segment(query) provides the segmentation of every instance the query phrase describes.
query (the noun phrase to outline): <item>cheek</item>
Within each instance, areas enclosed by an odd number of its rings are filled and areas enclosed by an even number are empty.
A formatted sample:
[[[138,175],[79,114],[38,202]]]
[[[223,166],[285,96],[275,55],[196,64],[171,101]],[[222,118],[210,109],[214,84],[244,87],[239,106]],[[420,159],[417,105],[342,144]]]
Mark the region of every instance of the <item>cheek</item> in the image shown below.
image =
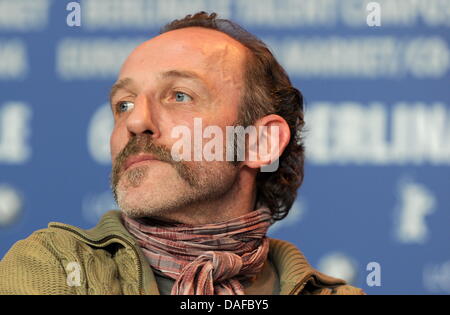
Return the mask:
[[[111,135],[110,140],[110,147],[111,157],[112,161],[114,161],[116,157],[125,146],[127,142],[126,138],[122,135],[124,134],[120,132],[120,129],[115,126]]]

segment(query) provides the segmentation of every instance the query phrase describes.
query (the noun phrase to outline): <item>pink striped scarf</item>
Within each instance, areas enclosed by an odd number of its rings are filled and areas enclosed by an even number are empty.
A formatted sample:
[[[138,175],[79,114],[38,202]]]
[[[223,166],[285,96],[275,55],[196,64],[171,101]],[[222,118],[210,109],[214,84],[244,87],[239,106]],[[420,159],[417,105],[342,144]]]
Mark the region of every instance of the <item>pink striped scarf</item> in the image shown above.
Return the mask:
[[[243,216],[224,222],[199,226],[191,226],[183,224],[171,224],[147,218],[133,219],[124,214],[122,215],[126,228],[137,240],[143,252],[154,271],[175,280],[171,293],[173,295],[211,295],[215,294],[228,295],[243,295],[244,291],[241,282],[253,278],[262,268],[267,258],[269,245],[266,233],[271,223],[271,214],[268,208],[262,207]]]

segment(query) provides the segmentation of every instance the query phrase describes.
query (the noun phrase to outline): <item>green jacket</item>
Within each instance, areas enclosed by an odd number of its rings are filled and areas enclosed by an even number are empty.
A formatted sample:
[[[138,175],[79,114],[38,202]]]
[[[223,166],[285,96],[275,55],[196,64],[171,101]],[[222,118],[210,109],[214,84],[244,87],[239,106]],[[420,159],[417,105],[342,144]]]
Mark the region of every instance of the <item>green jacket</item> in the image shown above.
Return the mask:
[[[95,228],[86,230],[60,223],[50,223],[48,228],[37,231],[24,240],[17,241],[0,262],[0,294],[150,294],[155,295],[159,293],[155,277],[135,240],[121,223],[119,211],[108,211]],[[312,268],[298,249],[293,245],[284,241],[271,239],[269,257],[277,272],[280,280],[280,294],[365,294],[362,290],[346,285],[344,281],[323,274]],[[79,277],[73,276],[76,271]]]

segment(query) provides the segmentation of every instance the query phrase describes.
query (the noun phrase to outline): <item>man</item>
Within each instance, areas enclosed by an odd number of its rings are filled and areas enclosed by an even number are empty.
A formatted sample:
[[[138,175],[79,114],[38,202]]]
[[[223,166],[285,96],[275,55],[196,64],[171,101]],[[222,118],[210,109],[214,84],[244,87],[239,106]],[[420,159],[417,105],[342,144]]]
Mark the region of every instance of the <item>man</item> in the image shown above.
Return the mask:
[[[344,281],[324,275],[311,267],[298,249],[286,242],[265,237],[267,229],[274,220],[282,220],[288,213],[303,178],[304,151],[300,133],[303,126],[303,103],[301,93],[294,88],[285,72],[262,42],[232,22],[202,12],[168,24],[160,35],[138,46],[125,61],[110,96],[115,123],[110,142],[113,165],[111,179],[113,194],[121,210],[107,212],[95,228],[87,231],[61,223],[50,223],[48,228],[34,233],[25,240],[17,242],[0,263],[0,293],[18,294],[362,294],[362,290],[346,285]],[[230,127],[236,132],[224,142],[217,134],[230,135]],[[200,133],[211,142],[193,139]]]

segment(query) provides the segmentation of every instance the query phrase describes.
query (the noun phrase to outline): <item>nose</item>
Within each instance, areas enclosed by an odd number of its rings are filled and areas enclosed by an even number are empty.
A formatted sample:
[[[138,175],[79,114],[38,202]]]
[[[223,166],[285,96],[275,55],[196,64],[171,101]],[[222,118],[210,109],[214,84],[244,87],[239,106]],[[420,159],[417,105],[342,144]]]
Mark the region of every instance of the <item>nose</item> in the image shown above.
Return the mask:
[[[133,136],[141,134],[150,134],[155,137],[158,133],[157,127],[153,120],[155,119],[154,115],[154,110],[149,102],[147,97],[142,93],[135,98],[134,107],[130,113],[127,118],[126,125],[129,132]]]

